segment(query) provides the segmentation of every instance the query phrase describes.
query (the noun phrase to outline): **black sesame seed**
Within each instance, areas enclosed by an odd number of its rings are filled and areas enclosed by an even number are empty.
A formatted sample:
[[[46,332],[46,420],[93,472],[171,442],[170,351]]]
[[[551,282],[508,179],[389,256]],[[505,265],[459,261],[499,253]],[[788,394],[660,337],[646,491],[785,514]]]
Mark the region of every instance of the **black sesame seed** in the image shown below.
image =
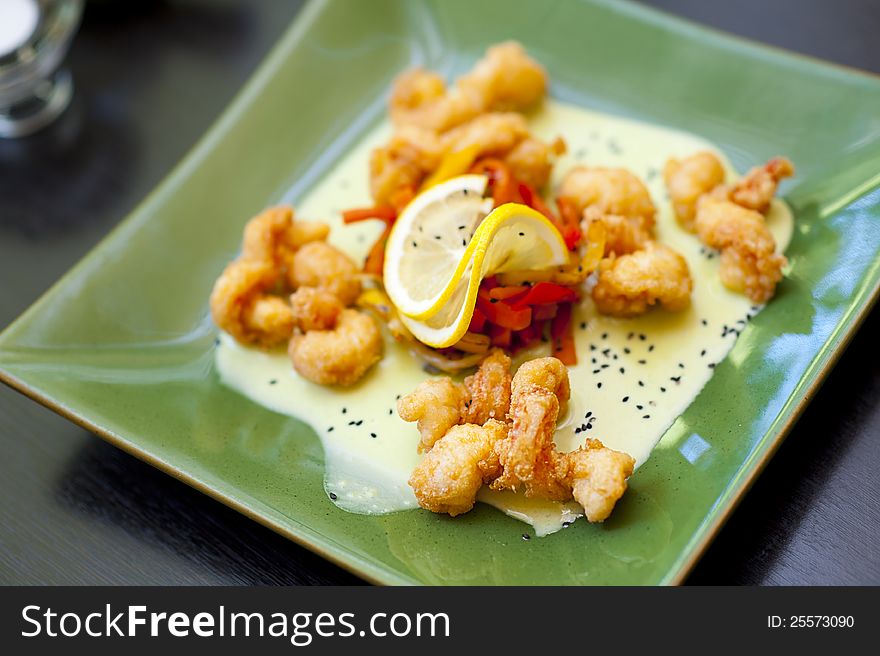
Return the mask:
[[[629,334],[628,332],[627,339],[629,340],[633,338],[635,334],[634,332],[630,332]]]
[[[605,348],[607,349],[602,350],[602,354],[607,357],[609,357],[608,356],[610,352],[610,348]]]
[[[597,359],[595,357],[591,358],[591,364],[595,364],[597,363]]]
[[[596,346],[594,344],[590,344],[589,347],[590,351],[594,351],[596,350]]]
[[[624,367],[620,367],[619,370],[620,373],[623,374],[625,373],[625,369]]]
[[[638,384],[640,387],[644,387],[645,385],[643,381],[639,380],[638,383]]]
[[[343,407],[341,410],[342,415],[347,413],[347,407]]]
[[[596,374],[597,374],[601,372],[601,369],[596,369],[591,373]]]
[[[601,389],[602,385],[602,382],[598,382],[597,384],[597,388]]]
[[[638,360],[638,362],[640,365],[644,365],[646,364],[646,360],[645,359],[642,359]]]
[[[393,409],[391,408],[389,408],[388,414],[391,415],[393,415]]]
[[[438,234],[434,236],[435,240],[441,240],[442,238],[442,236]]]
[[[624,403],[628,402],[629,398],[629,396],[625,396],[622,398],[622,402]]]
[[[352,421],[349,421],[348,424],[349,426],[356,425],[356,423],[353,419]]]
[[[716,364],[714,363],[709,363],[708,366],[710,368],[715,368]]]
[[[335,493],[331,492],[329,494],[329,498],[334,501],[338,499],[338,497]]]
[[[589,426],[585,423],[583,423],[580,427],[582,432],[587,430],[587,426]]]
[[[334,429],[333,425],[332,427],[331,425],[327,430],[327,432],[332,432]]]
[[[637,404],[636,406],[638,410],[641,410],[645,407],[641,404]]]
[[[601,365],[601,369],[605,369],[609,367],[610,365],[606,363]]]
[[[467,245],[467,240],[463,238],[462,241],[462,245],[465,246]]]
[[[648,349],[648,352],[652,352],[654,350],[655,346],[654,344],[651,344]]]
[[[703,326],[707,326],[708,324],[708,323],[705,319],[701,319],[701,322]]]
[[[412,243],[413,248],[417,248],[417,244],[415,240],[414,240],[410,243]]]
[[[602,340],[607,339],[608,335],[607,331],[606,333],[601,334],[601,338],[604,339]]]
[[[592,428],[592,423],[588,423],[586,428],[589,430],[593,429]]]
[[[574,431],[575,434],[579,434],[581,432],[581,428],[580,427],[576,427]]]
[[[680,383],[681,377],[682,376],[678,376],[674,377],[670,377],[670,381],[671,380],[677,384]]]
[[[704,349],[703,349],[700,354],[701,357],[704,357],[706,355],[707,351]]]
[[[586,322],[581,322],[580,325],[580,329],[582,330],[586,329],[587,325]]]
[[[357,426],[359,426],[363,424],[363,420],[359,420],[354,424]]]
[[[459,225],[458,228],[460,230],[466,229],[466,225]]]
[[[679,361],[678,366],[680,369],[684,369],[685,367],[685,365]]]
[[[662,386],[659,387],[661,388],[659,388],[662,393],[664,393],[666,392],[666,388]]]
[[[642,419],[650,419],[650,414],[643,415]]]
[[[518,233],[520,237],[525,236],[525,234],[526,233],[522,232],[521,232]]]
[[[646,339],[646,335],[644,334],[639,334],[639,340],[641,341],[645,341]]]
[[[399,400],[401,399],[401,395],[399,394],[397,394],[395,398],[397,399],[395,400]]]
[[[374,432],[371,432],[370,435],[372,438],[376,438],[377,436],[378,435]]]
[[[585,415],[585,418],[588,418],[593,415],[592,411],[588,411]]]
[[[278,381],[276,380],[278,379],[272,379],[269,381],[269,385],[276,385]]]
[[[630,354],[631,352],[629,348],[627,347],[626,346],[623,350],[624,353],[626,354]]]
[[[613,360],[617,360],[618,359],[618,355],[616,354],[612,354],[612,358]]]

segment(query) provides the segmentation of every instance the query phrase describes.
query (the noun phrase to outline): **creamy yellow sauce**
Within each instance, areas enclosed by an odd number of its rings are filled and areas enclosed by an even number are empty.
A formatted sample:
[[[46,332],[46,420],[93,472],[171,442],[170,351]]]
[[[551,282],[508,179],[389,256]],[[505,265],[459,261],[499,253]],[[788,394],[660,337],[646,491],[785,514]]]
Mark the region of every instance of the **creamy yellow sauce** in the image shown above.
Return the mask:
[[[576,309],[574,318],[579,365],[570,368],[572,399],[555,436],[561,450],[575,449],[588,437],[601,439],[607,446],[630,453],[640,466],[666,430],[697,396],[751,317],[759,311],[747,298],[724,289],[717,276],[718,257],[694,236],[678,227],[666,196],[661,171],[669,156],[683,157],[699,150],[712,150],[722,159],[732,180],[737,175],[721,152],[707,141],[693,135],[586,110],[551,100],[530,120],[534,134],[545,139],[564,136],[569,152],[556,163],[552,188],[574,164],[627,167],[646,182],[657,208],[657,238],[686,257],[694,280],[691,308],[678,314],[656,310],[636,319],[614,319],[597,314],[588,298]],[[407,481],[418,460],[416,427],[398,418],[395,400],[428,377],[418,360],[388,338],[384,357],[361,382],[349,389],[325,388],[298,377],[284,353],[267,353],[241,346],[224,334],[215,356],[222,382],[271,410],[299,418],[311,426],[323,442],[326,463],[325,488],[332,502],[353,513],[379,514],[414,508],[418,505]],[[370,150],[386,140],[391,130],[384,124],[371,133],[304,199],[293,199],[299,217],[322,220],[332,224],[331,241],[360,262],[382,228],[375,222],[343,226],[339,215],[340,209],[369,205],[367,165]],[[547,535],[567,525],[582,515],[577,504],[536,501],[509,492],[497,493],[484,489],[477,499],[533,526],[537,535]],[[788,245],[793,225],[791,214],[783,202],[775,201],[766,219],[781,251]],[[549,354],[534,350],[527,357]]]

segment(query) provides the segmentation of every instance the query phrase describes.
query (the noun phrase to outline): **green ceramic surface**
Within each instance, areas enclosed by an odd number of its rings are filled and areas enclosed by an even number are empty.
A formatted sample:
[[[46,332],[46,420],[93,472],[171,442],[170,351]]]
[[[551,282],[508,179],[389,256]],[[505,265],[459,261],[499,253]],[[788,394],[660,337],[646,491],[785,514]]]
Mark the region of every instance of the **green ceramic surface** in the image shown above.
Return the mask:
[[[375,582],[440,584],[654,584],[680,581],[775,448],[842,348],[876,294],[880,275],[880,92],[878,79],[746,43],[637,6],[616,2],[527,2],[452,0],[430,2],[344,0],[311,3],[217,124],[153,194],[91,253],[0,337],[0,375],[9,383],[150,462]],[[300,422],[269,412],[222,386],[213,368],[214,329],[206,311],[212,282],[238,247],[243,220],[283,196],[299,197],[383,114],[383,97],[394,74],[417,62],[451,74],[468,66],[489,43],[515,37],[550,70],[554,96],[588,107],[688,130],[717,142],[741,170],[780,152],[795,160],[799,175],[784,188],[798,220],[790,248],[791,270],[770,306],[751,323],[701,395],[664,437],[665,443],[637,473],[613,517],[599,527],[581,522],[546,539],[520,539],[526,527],[485,506],[454,520],[419,510],[378,517],[352,515],[335,508],[322,491],[322,451],[317,437]]]

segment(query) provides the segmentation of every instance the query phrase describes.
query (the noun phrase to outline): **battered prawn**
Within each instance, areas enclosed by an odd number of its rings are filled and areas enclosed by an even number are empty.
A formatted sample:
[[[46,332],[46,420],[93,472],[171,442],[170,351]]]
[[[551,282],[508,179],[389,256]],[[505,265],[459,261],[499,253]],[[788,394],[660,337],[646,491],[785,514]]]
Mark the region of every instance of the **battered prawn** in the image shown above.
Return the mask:
[[[418,447],[419,452],[430,450],[439,439],[452,427],[459,424],[465,409],[466,391],[462,386],[455,383],[447,376],[423,381],[411,392],[398,400],[397,408],[399,416],[406,422],[416,422],[420,435]]]
[[[499,349],[493,349],[472,376],[467,377],[462,384],[455,383],[448,377],[430,379],[422,382],[410,393],[398,400],[398,414],[406,422],[416,422],[420,433],[419,452],[429,450],[452,426],[467,423],[482,425],[490,419],[504,420],[509,409],[511,380],[510,371],[511,359]]]
[[[288,283],[295,289],[303,286],[316,288],[334,295],[345,306],[350,306],[356,301],[361,292],[361,283],[357,277],[358,267],[352,259],[334,246],[322,241],[314,241],[306,244],[294,253],[288,275]]]
[[[504,420],[509,409],[511,393],[511,376],[510,371],[511,359],[499,349],[493,349],[480,366],[475,374],[466,378],[464,382],[464,387],[467,393],[464,403],[465,407],[462,416],[463,423],[477,424],[481,425],[492,419]]]
[[[644,313],[652,306],[658,303],[669,311],[680,311],[689,305],[693,284],[686,260],[672,249],[654,242],[648,242],[644,249],[620,257],[603,259],[599,267],[598,280],[592,291],[592,296],[599,312],[613,316],[628,317]]]
[[[217,326],[231,335],[240,343],[256,345],[269,348],[279,345],[289,339],[293,331],[294,319],[291,309],[284,299],[272,293],[280,285],[279,273],[271,262],[240,259],[229,264],[215,283],[210,298],[210,307],[213,319]]]
[[[755,167],[745,174],[732,188],[729,195],[730,200],[745,208],[765,214],[777,190],[778,185],[781,180],[794,175],[794,167],[791,161],[787,158],[781,156],[772,158],[762,166]]]
[[[543,357],[524,362],[518,369],[510,384],[512,394],[521,394],[525,387],[534,385],[553,393],[562,406],[570,399],[570,386],[567,367],[556,357]]]
[[[581,223],[581,229],[584,235],[587,235],[591,224],[595,222],[603,224],[605,237],[604,246],[604,255],[607,256],[612,254],[623,255],[643,249],[649,241],[653,240],[653,222],[646,220],[643,216],[627,217],[614,214],[605,214],[595,207],[587,207],[583,212],[583,219]]]
[[[656,210],[647,189],[640,179],[627,169],[577,166],[570,170],[560,185],[558,196],[572,203],[579,214],[591,206],[603,214],[610,214],[630,218],[641,217],[647,230],[653,230]]]
[[[774,295],[776,285],[782,277],[782,269],[787,263],[785,256],[776,252],[776,243],[761,214],[732,202],[707,195],[699,201],[695,224],[700,239],[710,247],[721,250],[719,273],[723,284],[731,290],[745,294],[756,303],[764,303]]]
[[[303,332],[314,330],[328,330],[334,327],[344,306],[334,294],[311,287],[300,287],[290,297],[290,305],[296,327]]]
[[[359,380],[381,357],[383,344],[380,329],[373,318],[356,310],[348,308],[340,311],[334,327],[327,330],[316,329],[300,334],[294,334],[290,340],[288,352],[295,370],[305,378],[318,384],[348,386]]]
[[[453,517],[472,510],[478,492],[483,485],[496,477],[499,469],[498,457],[495,451],[495,446],[507,436],[507,426],[500,421],[490,420],[483,425],[467,424],[452,426],[423,458],[414,470],[409,480],[420,507],[438,513],[447,513]]]
[[[329,225],[319,222],[294,220],[294,209],[286,205],[266,209],[248,222],[244,230],[241,258],[270,262],[279,270],[287,270],[297,249],[309,242],[325,240],[329,233]]]
[[[443,80],[439,75],[419,68],[408,71],[399,76],[393,84],[389,110],[394,126],[413,125],[436,132],[443,132],[468,121],[487,111],[516,109],[523,110],[535,104],[546,94],[547,76],[543,68],[528,56],[519,43],[507,42],[489,48],[483,59],[476,63],[471,72],[461,77],[452,88],[447,90]]]
[[[664,168],[664,178],[674,210],[675,215],[682,226],[693,233],[697,202],[700,197],[724,183],[725,171],[718,157],[709,151],[702,151],[681,160],[670,158]]]
[[[585,515],[590,522],[605,520],[627,487],[626,479],[633,473],[634,459],[627,454],[607,448],[599,440],[589,440],[580,448],[567,454],[557,451],[553,438],[559,411],[559,392],[568,389],[567,371],[562,363],[553,364],[554,357],[530,362],[528,369],[521,368],[514,377],[508,436],[496,445],[501,473],[491,484],[492,489],[522,489],[526,496],[562,501],[574,499],[584,507]]]
[[[369,166],[370,187],[372,196],[378,205],[391,205],[396,190],[408,188],[414,190],[420,186],[426,176],[438,166],[443,154],[443,146],[435,132],[412,125],[407,125],[399,128],[384,147],[374,149],[371,155]]]

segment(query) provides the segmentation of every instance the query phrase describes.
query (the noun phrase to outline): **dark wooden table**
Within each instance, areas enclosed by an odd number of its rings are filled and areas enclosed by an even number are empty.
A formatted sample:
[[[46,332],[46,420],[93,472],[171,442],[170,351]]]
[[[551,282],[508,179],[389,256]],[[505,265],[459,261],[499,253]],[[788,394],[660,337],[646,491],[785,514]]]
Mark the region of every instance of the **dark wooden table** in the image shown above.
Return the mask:
[[[0,328],[10,322],[84,254],[160,181],[224,108],[298,10],[300,2],[279,0],[132,0],[126,3],[90,2],[69,59],[77,86],[76,103],[60,122],[41,135],[17,142],[0,142]],[[102,441],[33,402],[0,385],[0,583],[97,584],[352,584],[358,579]],[[832,584],[880,584],[880,368],[875,354],[880,308],[874,311],[791,435],[690,577],[691,583]],[[880,4],[872,0],[742,0],[732,3],[691,0],[651,0],[653,4],[724,29],[845,64],[880,72]]]

